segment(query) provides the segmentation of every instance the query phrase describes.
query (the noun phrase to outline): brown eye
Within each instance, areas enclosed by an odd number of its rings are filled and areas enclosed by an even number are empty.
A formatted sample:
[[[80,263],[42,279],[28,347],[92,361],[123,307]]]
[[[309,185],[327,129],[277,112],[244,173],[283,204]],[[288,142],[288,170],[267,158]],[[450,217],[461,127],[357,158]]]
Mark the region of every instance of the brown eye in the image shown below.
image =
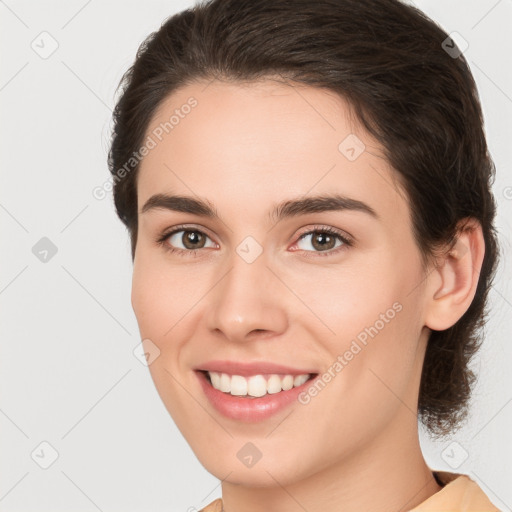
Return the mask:
[[[178,253],[194,255],[199,249],[203,249],[207,247],[217,247],[211,240],[210,237],[200,230],[196,229],[182,227],[176,229],[161,236],[157,241],[159,244],[163,245],[165,249],[178,252]],[[210,245],[207,244],[210,239]]]
[[[204,247],[205,241],[205,235],[197,231],[192,231],[183,231],[184,234],[181,236],[181,240],[186,249],[196,249]]]
[[[321,252],[331,250],[340,246],[346,242],[339,234],[330,232],[323,230],[316,230],[304,234],[300,238],[299,242],[304,240],[309,237],[311,246],[316,250]],[[337,240],[340,240],[340,244],[336,245]]]
[[[320,232],[312,237],[312,246],[321,251],[325,250],[334,249],[336,242],[336,237],[330,234]]]
[[[299,249],[308,253],[308,257],[323,256],[327,256],[336,254],[340,251],[345,250],[352,245],[352,241],[343,234],[333,228],[327,227],[315,227],[314,229],[302,234],[296,244]],[[308,249],[306,241],[309,239],[309,243],[313,250]]]

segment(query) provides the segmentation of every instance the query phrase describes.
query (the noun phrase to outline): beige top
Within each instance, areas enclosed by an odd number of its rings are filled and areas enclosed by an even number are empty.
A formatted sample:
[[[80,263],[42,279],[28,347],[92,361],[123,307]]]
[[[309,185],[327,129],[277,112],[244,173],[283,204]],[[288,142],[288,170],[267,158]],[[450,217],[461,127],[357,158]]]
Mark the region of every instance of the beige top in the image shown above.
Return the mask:
[[[445,484],[443,488],[413,509],[409,512],[501,512],[488,498],[476,482],[466,475],[439,471],[434,472],[438,480]],[[222,501],[220,497],[198,512],[223,512]]]

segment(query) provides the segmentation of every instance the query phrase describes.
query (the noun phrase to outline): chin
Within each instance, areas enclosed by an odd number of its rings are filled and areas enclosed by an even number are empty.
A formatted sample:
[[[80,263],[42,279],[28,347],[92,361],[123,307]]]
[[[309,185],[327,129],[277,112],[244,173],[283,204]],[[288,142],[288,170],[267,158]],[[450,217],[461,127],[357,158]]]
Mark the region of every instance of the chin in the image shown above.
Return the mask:
[[[299,460],[290,459],[285,461],[278,457],[272,457],[267,460],[263,456],[251,466],[247,466],[237,458],[236,453],[239,450],[234,451],[235,457],[225,453],[223,456],[220,449],[216,453],[207,457],[198,457],[199,461],[208,472],[220,480],[235,485],[240,485],[246,487],[266,487],[287,486],[295,483],[313,473],[313,471],[307,472],[304,467],[298,468],[302,465]],[[296,451],[293,456],[298,457],[299,455]]]

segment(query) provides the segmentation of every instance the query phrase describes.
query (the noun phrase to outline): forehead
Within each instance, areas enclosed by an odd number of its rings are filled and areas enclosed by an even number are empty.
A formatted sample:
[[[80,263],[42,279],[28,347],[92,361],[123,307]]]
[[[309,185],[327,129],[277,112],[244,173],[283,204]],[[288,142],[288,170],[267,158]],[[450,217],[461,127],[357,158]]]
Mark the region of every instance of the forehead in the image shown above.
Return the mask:
[[[290,85],[267,80],[253,83],[202,82],[190,84],[173,93],[160,105],[146,131],[146,136],[153,140],[154,146],[141,162],[138,180],[138,211],[150,196],[159,193],[175,193],[205,197],[221,209],[223,204],[246,209],[250,205],[266,214],[266,204],[276,203],[290,197],[337,192],[373,203],[375,209],[398,208],[404,213],[404,200],[394,180],[395,174],[384,157],[381,146],[363,129],[346,101],[331,91],[306,86]]]

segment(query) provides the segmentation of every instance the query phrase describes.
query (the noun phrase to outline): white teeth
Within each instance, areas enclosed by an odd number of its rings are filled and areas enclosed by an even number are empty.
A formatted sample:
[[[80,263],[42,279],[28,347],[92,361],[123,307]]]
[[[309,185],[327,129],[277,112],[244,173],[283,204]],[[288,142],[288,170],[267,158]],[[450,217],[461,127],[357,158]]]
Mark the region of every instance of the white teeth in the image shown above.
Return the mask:
[[[247,379],[241,376],[237,375],[233,375],[231,378],[231,389],[230,391],[232,395],[243,396],[247,395],[248,388],[248,384]]]
[[[220,387],[215,388],[220,390],[220,391],[229,393],[231,388],[231,377],[227,374],[224,373],[220,374]],[[215,372],[211,372],[211,374]]]
[[[283,378],[282,383],[282,389],[286,391],[294,387],[294,377],[291,375],[287,375]]]
[[[276,374],[270,374],[267,379],[264,375],[254,375],[248,378],[238,375],[229,375],[224,373],[214,372],[207,372],[210,377],[211,383],[214,388],[223,392],[236,396],[243,396],[260,397],[266,394],[274,394],[282,391],[286,391],[302,385],[309,379],[310,375],[304,374],[295,376],[291,375],[285,375],[282,377]]]
[[[221,376],[219,373],[215,372],[210,372],[210,376],[212,383],[213,387],[217,388],[215,389],[220,389],[221,387]]]
[[[282,389],[282,385],[280,377],[277,375],[271,375],[268,380],[267,383],[267,392],[270,394],[279,393]]]
[[[294,382],[294,387],[297,387],[305,383],[308,379],[309,375],[299,375],[295,377]]]
[[[267,384],[265,378],[261,375],[251,376],[248,380],[248,384],[247,391],[250,396],[259,397],[264,396],[267,392]]]

